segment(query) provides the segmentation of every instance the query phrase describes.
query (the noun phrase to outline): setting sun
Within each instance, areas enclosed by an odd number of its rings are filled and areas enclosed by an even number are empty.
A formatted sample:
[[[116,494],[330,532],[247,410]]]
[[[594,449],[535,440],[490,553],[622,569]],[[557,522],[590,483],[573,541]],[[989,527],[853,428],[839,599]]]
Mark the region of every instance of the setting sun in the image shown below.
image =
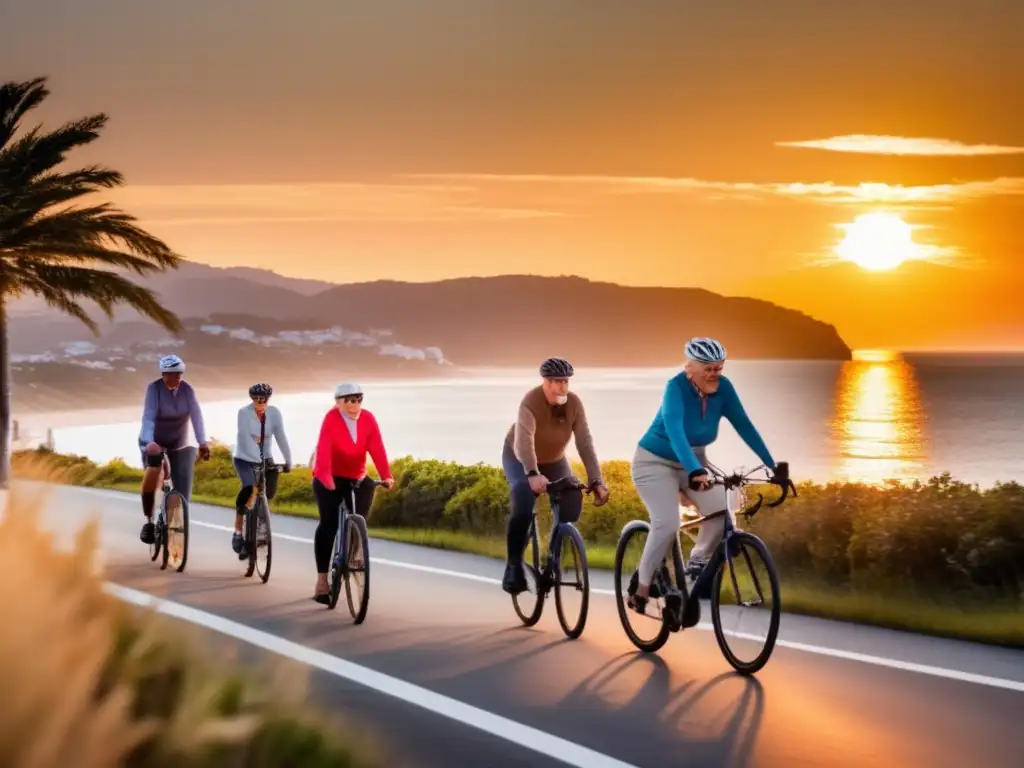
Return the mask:
[[[919,247],[913,240],[912,227],[896,215],[888,213],[869,213],[858,216],[852,223],[843,226],[846,232],[845,236],[835,249],[836,254],[844,260],[849,261],[867,270],[878,271],[894,269],[906,261],[918,257]]]

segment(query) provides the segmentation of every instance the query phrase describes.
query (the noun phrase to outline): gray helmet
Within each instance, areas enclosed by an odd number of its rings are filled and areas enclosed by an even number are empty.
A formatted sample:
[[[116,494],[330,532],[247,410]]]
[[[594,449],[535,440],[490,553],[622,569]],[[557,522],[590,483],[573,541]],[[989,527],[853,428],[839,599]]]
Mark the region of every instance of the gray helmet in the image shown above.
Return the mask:
[[[571,364],[566,360],[558,358],[549,358],[542,363],[539,370],[542,378],[551,379],[566,379],[573,376],[574,370]]]
[[[272,395],[273,391],[272,387],[268,384],[262,383],[252,385],[247,392],[251,398],[258,398],[256,397],[268,398]]]
[[[690,340],[687,345],[685,351],[686,357],[692,360],[703,363],[720,363],[725,361],[727,357],[727,352],[723,345],[714,339],[705,337],[698,337]]]

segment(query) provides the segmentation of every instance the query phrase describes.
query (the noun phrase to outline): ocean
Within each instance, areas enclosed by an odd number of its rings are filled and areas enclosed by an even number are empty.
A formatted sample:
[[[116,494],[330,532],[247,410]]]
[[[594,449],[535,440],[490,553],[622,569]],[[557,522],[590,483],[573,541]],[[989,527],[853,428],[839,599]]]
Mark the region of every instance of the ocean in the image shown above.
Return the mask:
[[[956,478],[989,486],[996,481],[1024,480],[1024,355],[897,355],[889,353],[861,353],[851,362],[730,361],[726,369],[746,408],[777,460],[787,460],[796,479],[878,481],[920,479],[948,471]],[[503,437],[515,416],[520,397],[537,382],[535,371],[479,369],[460,379],[364,382],[365,404],[379,420],[389,455],[499,464]],[[579,369],[571,385],[583,400],[601,459],[630,459],[639,438],[651,422],[672,369]],[[84,455],[101,462],[120,456],[131,465],[140,465],[136,444],[143,392],[120,409],[89,412],[86,425],[61,427],[61,415],[32,416],[28,425],[33,434],[52,427],[56,450]],[[275,396],[272,402],[282,410],[296,463],[308,462],[324,414],[333,404],[330,392]],[[208,435],[230,445],[234,442],[237,409],[248,402],[244,391],[236,401],[205,402],[204,413]],[[708,450],[710,459],[725,470],[759,463],[724,420],[718,441]],[[193,381],[201,396],[203,382]]]

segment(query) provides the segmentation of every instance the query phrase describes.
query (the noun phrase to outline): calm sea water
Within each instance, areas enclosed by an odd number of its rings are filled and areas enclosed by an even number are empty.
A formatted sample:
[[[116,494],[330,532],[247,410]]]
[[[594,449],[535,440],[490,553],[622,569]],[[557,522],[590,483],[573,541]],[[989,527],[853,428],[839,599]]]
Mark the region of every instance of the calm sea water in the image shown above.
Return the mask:
[[[998,480],[1024,479],[1024,355],[962,356],[898,356],[863,353],[853,362],[729,362],[727,369],[747,409],[777,459],[790,461],[794,475],[805,480],[853,479],[873,482],[888,478],[923,478],[949,470],[957,478],[988,485]],[[461,380],[365,383],[366,403],[380,421],[389,455],[499,464],[503,436],[514,418],[519,399],[536,381],[534,371],[480,370]],[[675,372],[668,369],[593,369],[578,371],[572,386],[584,399],[601,459],[629,459],[656,411],[666,379]],[[139,465],[136,444],[142,392],[137,401],[115,411],[95,412],[94,425],[54,429],[56,450],[84,455],[101,462],[120,455],[130,464]],[[274,403],[282,409],[297,463],[309,460],[323,415],[332,404],[329,392],[275,397]],[[726,469],[759,463],[724,420],[719,439],[709,452],[710,459]],[[246,402],[244,395],[238,402],[206,402],[204,411],[208,434],[223,442],[234,443],[237,408]],[[57,419],[34,417],[33,425],[57,426]]]

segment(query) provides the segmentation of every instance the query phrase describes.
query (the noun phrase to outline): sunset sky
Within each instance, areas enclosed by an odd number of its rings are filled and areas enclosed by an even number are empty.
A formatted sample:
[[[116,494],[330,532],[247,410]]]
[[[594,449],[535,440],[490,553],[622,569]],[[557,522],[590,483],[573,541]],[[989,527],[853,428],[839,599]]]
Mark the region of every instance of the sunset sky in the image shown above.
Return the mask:
[[[112,116],[106,136],[77,161],[107,163],[126,173],[129,184],[115,198],[189,258],[217,265],[260,266],[286,274],[348,282],[382,278],[413,280],[508,273],[570,274],[634,285],[692,286],[774,300],[835,324],[852,347],[1024,346],[1024,29],[1024,4],[1018,0],[963,0],[656,2],[521,0],[368,0],[364,2],[229,0],[152,3],[133,0],[6,0],[0,10],[0,71],[4,80],[49,75],[53,97],[37,116],[49,124],[103,110]],[[877,273],[837,261],[836,246],[855,217],[871,210],[895,214],[912,229],[911,263]],[[896,247],[884,233],[862,227],[851,242],[869,242],[871,254]]]

